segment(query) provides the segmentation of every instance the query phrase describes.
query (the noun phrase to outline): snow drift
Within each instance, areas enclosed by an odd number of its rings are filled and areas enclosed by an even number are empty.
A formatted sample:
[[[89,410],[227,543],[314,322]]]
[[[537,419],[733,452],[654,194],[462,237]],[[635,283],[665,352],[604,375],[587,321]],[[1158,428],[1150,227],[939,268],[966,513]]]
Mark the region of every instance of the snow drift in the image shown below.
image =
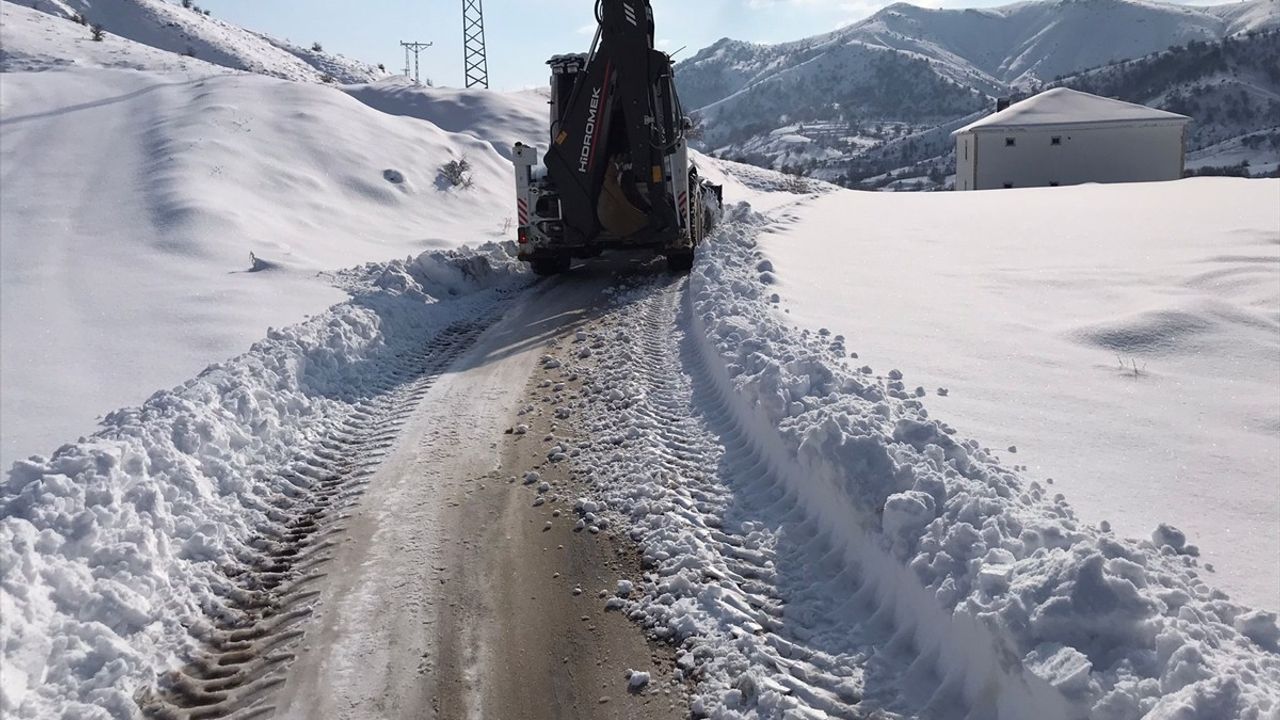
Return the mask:
[[[0,662],[0,711],[11,717],[131,718],[137,715],[136,692],[187,658],[204,617],[213,615],[232,592],[225,570],[261,550],[263,539],[279,533],[279,505],[307,485],[294,466],[324,457],[319,442],[346,426],[368,422],[368,402],[397,385],[396,359],[420,350],[447,326],[479,317],[526,275],[509,246],[487,245],[476,250],[434,251],[411,260],[368,266],[344,276],[356,297],[304,323],[272,332],[243,355],[213,366],[175,389],[156,393],[140,407],[111,412],[96,435],[62,447],[51,457],[18,461],[0,488]]]
[[[0,359],[5,388],[0,404],[0,466],[89,432],[102,413],[142,402],[154,388],[180,382],[209,363],[240,353],[270,326],[291,325],[344,299],[328,276],[343,267],[512,236],[511,165],[495,147],[502,117],[525,118],[532,112],[526,94],[418,89],[411,95],[456,104],[491,118],[492,138],[446,130],[423,119],[392,116],[369,107],[381,96],[409,93],[395,81],[360,85],[362,102],[334,87],[241,73],[111,35],[93,43],[84,25],[0,1],[3,89],[0,99],[0,322],[4,327]],[[471,167],[472,187],[462,190],[443,183],[438,171],[448,161],[465,158]],[[268,272],[252,272],[251,253]]]
[[[755,239],[767,220],[739,205],[718,240],[707,247],[689,284],[694,336],[706,336],[705,352],[726,403],[761,455],[826,536],[858,569],[859,592],[893,622],[899,637],[942,677],[944,692],[957,692],[979,717],[1132,720],[1139,718],[1270,718],[1280,706],[1280,633],[1274,615],[1233,604],[1200,577],[1193,550],[1180,533],[1164,527],[1148,542],[1129,541],[1079,521],[1063,497],[1007,468],[989,451],[933,418],[899,372],[849,368],[843,338],[791,329],[772,311],[771,273]]]

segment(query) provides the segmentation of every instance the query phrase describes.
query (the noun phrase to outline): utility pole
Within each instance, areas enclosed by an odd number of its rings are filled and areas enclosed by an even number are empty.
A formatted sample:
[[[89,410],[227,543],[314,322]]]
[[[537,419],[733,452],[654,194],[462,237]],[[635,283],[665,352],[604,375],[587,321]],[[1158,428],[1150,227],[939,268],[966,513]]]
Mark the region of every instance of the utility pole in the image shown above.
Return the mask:
[[[405,65],[404,74],[409,77],[413,77],[414,83],[421,86],[420,75],[420,67],[419,56],[421,51],[431,47],[434,43],[406,42],[401,40],[401,44],[405,49]],[[410,53],[412,53],[412,69],[410,66]]]
[[[465,84],[467,88],[478,87],[489,88],[485,42],[482,0],[463,0],[463,31]]]

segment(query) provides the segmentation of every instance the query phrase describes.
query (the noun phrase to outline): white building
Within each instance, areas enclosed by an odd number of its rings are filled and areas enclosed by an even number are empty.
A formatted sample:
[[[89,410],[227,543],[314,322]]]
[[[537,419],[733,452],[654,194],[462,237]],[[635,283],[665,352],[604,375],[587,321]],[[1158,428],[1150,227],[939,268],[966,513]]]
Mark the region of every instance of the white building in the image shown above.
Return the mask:
[[[1105,183],[1174,180],[1182,177],[1185,161],[1185,133],[1190,117],[1063,88],[1057,88],[1032,97],[955,131],[957,159],[956,190],[969,190],[1066,185],[1093,182]]]

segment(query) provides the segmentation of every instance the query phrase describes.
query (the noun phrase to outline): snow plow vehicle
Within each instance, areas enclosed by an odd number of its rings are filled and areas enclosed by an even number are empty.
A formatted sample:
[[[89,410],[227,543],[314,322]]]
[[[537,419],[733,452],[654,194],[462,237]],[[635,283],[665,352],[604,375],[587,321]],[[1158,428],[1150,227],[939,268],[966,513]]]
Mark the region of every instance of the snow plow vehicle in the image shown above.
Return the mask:
[[[536,147],[517,142],[514,149],[516,178],[519,256],[540,276],[567,271],[574,257],[592,257],[611,250],[646,250],[665,256],[670,270],[683,273],[692,267],[695,249],[718,219],[722,202],[721,188],[701,178],[688,153],[687,134],[693,125],[679,104],[671,56],[654,48],[654,21],[650,0],[597,0],[595,11],[598,28],[589,54],[557,55],[551,59],[550,146],[540,159]]]

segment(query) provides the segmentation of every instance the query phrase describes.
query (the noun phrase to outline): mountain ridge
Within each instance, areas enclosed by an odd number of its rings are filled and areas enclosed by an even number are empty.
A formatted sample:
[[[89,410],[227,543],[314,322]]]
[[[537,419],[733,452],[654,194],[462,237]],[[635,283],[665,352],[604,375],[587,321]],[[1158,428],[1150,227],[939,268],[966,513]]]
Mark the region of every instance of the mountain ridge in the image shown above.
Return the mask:
[[[1172,47],[1216,42],[1280,28],[1280,1],[1259,0],[1205,7],[1175,5],[1147,0],[1030,0],[992,9],[931,9],[900,2],[886,7],[862,21],[813,37],[768,46],[724,37],[677,67],[677,78],[686,107],[692,108],[702,127],[701,149],[778,169],[826,168],[884,146],[989,110],[997,97],[1030,93],[1086,71],[1152,55]],[[832,181],[845,177],[842,172],[819,175]]]
[[[1145,55],[1192,40],[1214,40],[1252,30],[1280,27],[1280,7],[1275,0],[1254,0],[1226,5],[1193,7],[1142,0],[1030,0],[993,8],[971,9],[932,9],[898,1],[865,19],[822,35],[770,45],[723,38],[679,65],[677,76],[687,92],[686,106],[699,109],[734,94],[782,69],[796,64],[790,56],[802,58],[817,52],[828,52],[842,44],[855,43],[917,55],[955,68],[946,73],[957,78],[970,77],[974,89],[1028,86],[1085,69]],[[1065,42],[1066,37],[1076,37],[1075,46]]]

